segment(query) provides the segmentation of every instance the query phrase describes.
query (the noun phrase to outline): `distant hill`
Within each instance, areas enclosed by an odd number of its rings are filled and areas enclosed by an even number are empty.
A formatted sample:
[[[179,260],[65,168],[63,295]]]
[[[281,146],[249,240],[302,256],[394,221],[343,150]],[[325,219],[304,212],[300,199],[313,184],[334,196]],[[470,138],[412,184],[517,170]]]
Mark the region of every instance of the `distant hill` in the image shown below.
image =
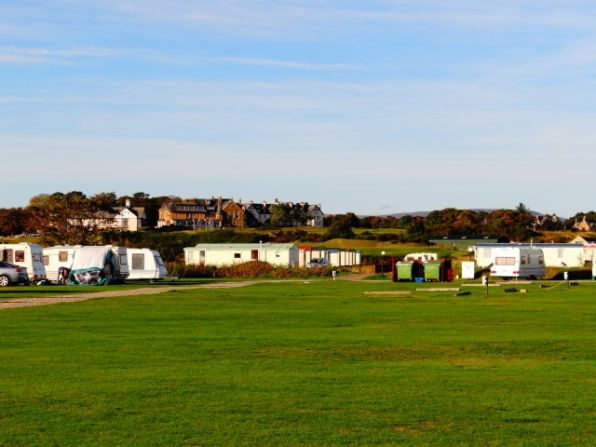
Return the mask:
[[[433,210],[429,211],[422,211],[402,212],[382,215],[382,217],[393,217],[398,218],[409,215],[419,217],[427,217]],[[471,209],[471,211],[478,212],[485,212],[490,213],[495,211],[498,209]],[[535,211],[530,211],[531,214],[535,216],[543,216],[546,214],[541,212]]]

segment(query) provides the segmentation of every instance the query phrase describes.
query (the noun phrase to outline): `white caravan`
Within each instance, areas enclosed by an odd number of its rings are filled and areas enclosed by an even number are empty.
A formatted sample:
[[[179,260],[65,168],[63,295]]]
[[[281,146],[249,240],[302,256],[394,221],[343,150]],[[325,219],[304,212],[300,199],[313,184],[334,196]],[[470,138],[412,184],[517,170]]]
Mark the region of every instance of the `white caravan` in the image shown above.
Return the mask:
[[[492,249],[492,264],[490,268],[490,276],[506,278],[527,278],[531,279],[542,278],[545,274],[544,255],[542,249],[531,247],[501,247]]]
[[[592,279],[596,280],[596,260],[593,259],[592,264]]]
[[[164,279],[168,273],[166,268],[158,251],[145,248],[126,248],[129,274],[127,279],[132,280],[157,280]]]
[[[46,279],[46,271],[44,267],[43,260],[42,248],[39,244],[25,243],[19,243],[15,244],[0,244],[0,260],[26,268],[28,273],[29,281],[35,282],[38,281],[42,281]]]
[[[84,246],[77,245],[75,246],[58,246],[43,248],[43,260],[48,280],[55,283],[59,283],[64,282],[66,278],[61,278],[59,273],[65,269],[71,271],[77,251],[78,253]],[[116,259],[113,263],[118,266],[113,279],[117,281],[122,281],[127,278],[129,274],[126,250],[124,247],[110,246],[104,246],[110,249]]]
[[[72,264],[76,250],[82,246],[55,246],[53,247],[49,247],[43,248],[43,262],[46,270],[47,278],[50,282],[56,283],[63,282],[59,276],[61,269],[71,270]]]

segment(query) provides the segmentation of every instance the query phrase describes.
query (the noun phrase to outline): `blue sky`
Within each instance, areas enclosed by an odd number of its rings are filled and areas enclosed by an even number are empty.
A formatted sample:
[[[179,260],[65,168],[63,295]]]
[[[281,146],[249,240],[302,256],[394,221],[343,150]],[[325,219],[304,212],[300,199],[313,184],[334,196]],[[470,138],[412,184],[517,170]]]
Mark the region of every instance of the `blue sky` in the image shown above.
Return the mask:
[[[154,195],[206,196],[221,195],[246,200],[288,200],[321,203],[325,212],[383,213],[446,208],[513,207],[522,201],[534,210],[569,215],[594,208],[592,192],[596,152],[596,2],[579,0],[436,0],[302,1],[66,0],[60,1],[0,0],[0,153],[3,157],[4,190],[0,207],[24,206],[33,194],[77,190],[90,194],[109,190],[121,195],[142,191]]]

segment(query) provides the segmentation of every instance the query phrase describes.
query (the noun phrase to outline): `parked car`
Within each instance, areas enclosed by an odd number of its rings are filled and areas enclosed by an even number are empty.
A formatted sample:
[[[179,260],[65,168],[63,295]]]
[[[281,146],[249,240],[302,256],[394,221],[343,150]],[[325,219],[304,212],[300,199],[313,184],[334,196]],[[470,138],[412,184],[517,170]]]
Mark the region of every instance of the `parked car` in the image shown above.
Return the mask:
[[[27,270],[25,267],[21,267],[4,261],[0,261],[0,287],[4,287],[13,284],[17,284],[21,283],[28,284],[29,280]]]
[[[314,258],[310,261],[309,266],[311,268],[317,268],[324,267],[328,265],[328,263],[327,259],[323,258]]]

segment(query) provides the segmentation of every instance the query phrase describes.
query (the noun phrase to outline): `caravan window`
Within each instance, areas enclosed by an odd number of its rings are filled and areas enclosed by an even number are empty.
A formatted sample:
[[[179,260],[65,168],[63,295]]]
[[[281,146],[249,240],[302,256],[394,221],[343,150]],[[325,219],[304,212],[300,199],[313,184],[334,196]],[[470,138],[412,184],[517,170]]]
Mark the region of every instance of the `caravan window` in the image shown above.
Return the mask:
[[[42,258],[41,260],[41,254],[37,253],[34,253],[32,257],[34,262],[41,262]]]
[[[122,265],[127,265],[127,255],[125,254],[121,254],[119,257],[121,266]]]
[[[521,265],[525,265],[526,263],[526,256],[522,255],[521,258]],[[529,263],[529,260],[528,261]]]
[[[3,253],[2,260],[10,263],[13,262],[13,250],[11,249],[5,249]]]
[[[43,257],[43,262],[44,266],[48,266],[49,264],[49,256],[45,255]]]
[[[25,252],[22,250],[16,250],[15,253],[15,258],[14,262],[25,262]]]
[[[241,253],[234,253],[234,258],[236,259],[240,259],[241,257]]]
[[[143,270],[144,268],[144,258],[145,260],[144,254],[140,253],[134,253],[136,254],[132,254],[132,269],[135,270]]]
[[[515,257],[497,257],[495,260],[495,264],[498,265],[515,265]]]
[[[59,262],[66,262],[68,259],[68,252],[66,251],[60,251],[58,255]]]

